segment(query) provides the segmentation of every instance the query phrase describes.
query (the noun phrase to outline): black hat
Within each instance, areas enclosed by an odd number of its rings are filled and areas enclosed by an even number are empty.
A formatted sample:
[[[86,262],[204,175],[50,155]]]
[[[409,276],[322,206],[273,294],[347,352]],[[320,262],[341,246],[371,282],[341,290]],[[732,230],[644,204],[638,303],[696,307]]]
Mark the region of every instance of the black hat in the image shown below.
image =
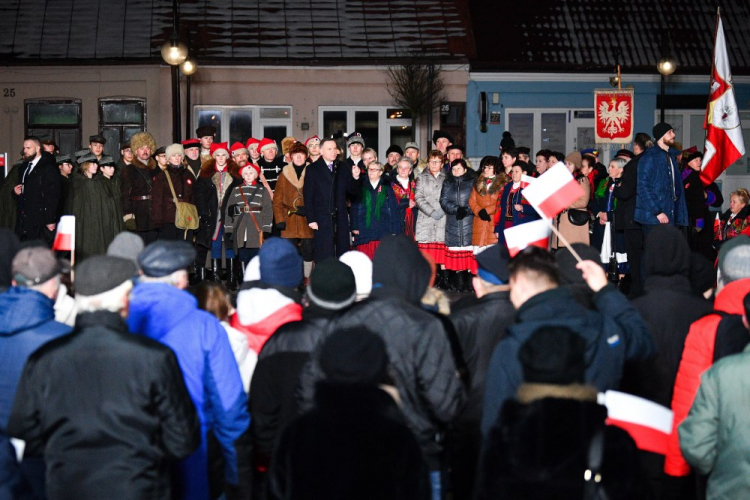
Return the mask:
[[[447,133],[440,130],[435,130],[433,133],[432,140],[434,144],[436,144],[438,139],[442,138],[446,138],[450,143],[453,143],[453,137]]]
[[[208,136],[214,137],[216,133],[216,128],[210,125],[205,125],[207,126],[202,126],[196,129],[196,136],[199,138],[203,137]]]
[[[511,135],[511,133],[507,131],[502,133],[502,138],[500,142],[500,150],[506,150],[510,148],[515,148],[515,142]]]
[[[137,270],[135,264],[129,260],[121,258],[103,255],[97,255],[85,259],[82,263],[77,265],[75,271],[75,283],[76,293],[83,296],[95,296],[113,289],[136,276]]]
[[[192,245],[184,241],[168,240],[162,240],[150,244],[138,255],[138,263],[145,276],[150,277],[161,277],[166,276],[176,271],[189,267],[195,260],[196,253]]]
[[[658,142],[665,134],[671,130],[673,130],[672,126],[664,122],[660,122],[653,127],[653,138],[655,142]]]
[[[377,385],[385,380],[387,372],[388,358],[384,341],[378,336],[366,329],[356,328],[334,331],[323,344],[320,355],[320,366],[326,377],[326,381],[337,384]]]
[[[586,364],[585,360],[586,342],[584,338],[567,327],[548,325],[537,329],[521,347],[518,355],[522,365],[525,382],[562,385],[566,385],[585,382]]]
[[[63,164],[64,163],[68,163],[72,164],[74,163],[70,155],[61,155],[57,157],[56,158],[56,163],[58,166]]]
[[[630,159],[634,158],[634,154],[632,151],[625,149],[619,149],[614,156],[615,157],[625,157],[629,159]]]
[[[93,135],[89,137],[89,143],[98,143],[104,145],[106,144],[106,140],[103,136],[99,135]]]
[[[476,255],[477,267],[477,276],[487,282],[497,285],[507,284],[509,281],[508,263],[510,259],[510,255],[505,245],[494,244]]]
[[[90,153],[87,153],[77,158],[77,161],[79,165],[81,165],[88,162],[95,163],[99,164],[99,160],[94,154]]]
[[[401,147],[397,145],[391,145],[386,151],[386,157],[392,153],[394,152],[398,153],[402,157],[404,153]]]
[[[155,158],[157,155],[166,154],[166,148],[167,147],[163,146],[155,150],[156,151],[152,154],[152,158],[156,159]]]
[[[526,147],[517,147],[517,152],[520,154],[530,155],[530,148]]]
[[[697,158],[703,159],[704,156],[703,153],[697,151],[692,153],[685,159],[686,163],[690,163],[693,160]]]
[[[356,297],[356,281],[352,269],[347,265],[331,257],[316,265],[310,276],[310,283],[307,289],[307,295],[312,303],[322,308],[330,310],[339,310],[352,304]]]
[[[121,144],[120,149],[121,151],[127,149],[131,149],[131,146],[129,141],[125,142],[126,143]]]
[[[116,164],[115,160],[110,156],[106,155],[104,155],[99,159],[99,163],[98,161],[100,167],[107,166],[115,166]]]
[[[456,149],[461,151],[463,155],[465,152],[464,146],[456,144],[450,144],[446,149],[446,153],[451,150],[455,150]]]

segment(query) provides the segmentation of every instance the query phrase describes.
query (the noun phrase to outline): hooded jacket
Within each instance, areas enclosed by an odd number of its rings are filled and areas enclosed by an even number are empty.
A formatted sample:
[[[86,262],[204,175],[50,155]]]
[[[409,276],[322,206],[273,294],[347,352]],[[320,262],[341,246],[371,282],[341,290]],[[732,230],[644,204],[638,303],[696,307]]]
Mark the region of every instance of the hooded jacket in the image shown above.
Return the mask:
[[[207,498],[208,492],[206,433],[211,429],[221,446],[226,465],[226,482],[235,485],[246,478],[249,467],[245,440],[240,439],[248,430],[250,419],[247,409],[247,401],[240,375],[226,332],[217,319],[209,313],[198,309],[196,297],[165,283],[140,283],[133,289],[127,326],[132,332],[152,338],[172,348],[176,355],[184,376],[185,382],[200,419],[203,437],[201,447],[190,457],[182,461],[180,474],[186,498]]]

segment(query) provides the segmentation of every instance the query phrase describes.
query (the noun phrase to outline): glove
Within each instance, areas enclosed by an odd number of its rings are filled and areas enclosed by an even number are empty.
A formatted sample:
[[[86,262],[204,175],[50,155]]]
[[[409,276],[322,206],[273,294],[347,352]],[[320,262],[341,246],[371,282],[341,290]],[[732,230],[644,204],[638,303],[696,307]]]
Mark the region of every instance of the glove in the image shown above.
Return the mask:
[[[484,221],[488,222],[492,221],[490,216],[487,212],[486,209],[481,209],[477,214],[480,219]]]
[[[306,211],[304,206],[301,206],[297,208],[296,215],[303,217],[307,216],[306,215]]]
[[[276,224],[276,228],[280,231],[284,231],[286,228],[286,222],[284,221],[285,222],[280,222]]]
[[[459,207],[456,212],[456,219],[461,220],[468,216],[469,210],[465,207]]]
[[[430,214],[430,217],[436,220],[438,220],[442,218],[445,214],[443,210],[439,208],[435,210]]]

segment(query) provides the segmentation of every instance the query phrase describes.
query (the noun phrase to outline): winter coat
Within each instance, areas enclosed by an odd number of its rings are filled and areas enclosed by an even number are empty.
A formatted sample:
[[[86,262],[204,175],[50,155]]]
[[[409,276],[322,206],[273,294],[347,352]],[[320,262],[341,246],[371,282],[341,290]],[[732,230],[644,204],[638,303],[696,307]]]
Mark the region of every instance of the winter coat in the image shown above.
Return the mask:
[[[184,167],[173,167],[170,164],[165,171],[159,171],[154,178],[151,201],[152,205],[152,223],[154,228],[161,229],[165,223],[170,224],[174,224],[176,219],[176,206],[173,200],[173,196],[166,175],[169,175],[178,201],[189,203],[193,203],[193,187],[195,180],[192,174]]]
[[[273,210],[270,196],[261,183],[257,182],[249,187],[242,181],[237,180],[233,183],[222,207],[224,215],[225,238],[231,243],[236,252],[238,248],[260,248],[260,232],[270,233],[273,219]],[[235,216],[236,210],[241,210],[239,214]],[[248,213],[244,210],[249,206]]]
[[[750,457],[748,453],[748,443],[750,439],[750,426],[748,421],[747,402],[750,398],[750,388],[747,383],[747,374],[750,367],[750,345],[742,353],[722,359],[703,374],[698,392],[687,417],[678,428],[680,447],[687,461],[701,473],[708,476],[706,496],[707,500],[750,498]]]
[[[640,225],[635,220],[635,215],[636,197],[638,178],[638,165],[644,153],[640,153],[627,163],[620,178],[620,182],[615,192],[615,196],[618,201],[615,210],[615,230],[623,230],[640,229]]]
[[[635,221],[642,224],[651,225],[660,224],[656,216],[661,213],[666,214],[671,225],[688,226],[688,218],[683,185],[678,167],[677,156],[680,152],[670,147],[668,152],[655,145],[644,152],[638,164],[635,216]]]
[[[403,221],[397,200],[389,180],[382,177],[374,188],[368,178],[363,181],[362,193],[352,205],[351,210],[351,230],[360,232],[354,236],[354,245],[357,246],[380,240],[388,234],[398,234],[403,232]],[[384,200],[378,214],[377,212],[377,200],[380,195]],[[369,195],[370,207],[365,206]]]
[[[78,315],[75,332],[50,341],[31,355],[20,379],[17,396],[8,424],[8,434],[26,441],[28,446],[43,446],[47,468],[46,481],[47,496],[51,499],[84,498],[130,499],[137,498],[170,498],[169,461],[189,456],[200,444],[200,425],[172,349],[150,339],[130,334],[119,314],[100,311]]]
[[[305,204],[303,190],[307,166],[303,170],[298,180],[293,164],[288,164],[283,169],[275,187],[273,202],[273,214],[276,225],[283,223],[287,226],[281,232],[281,237],[290,239],[301,238],[313,238],[313,231],[308,225],[308,221],[304,213]],[[299,213],[288,213],[298,211]]]
[[[75,217],[76,227],[75,242],[76,259],[80,261],[88,257],[95,255],[105,254],[108,246],[118,233],[124,231],[124,224],[120,207],[115,195],[119,181],[114,179],[107,179],[101,174],[97,174],[91,179],[77,172],[73,178],[73,190],[74,194],[71,200],[71,212]]]
[[[446,220],[445,243],[447,247],[466,247],[472,245],[472,229],[474,216],[469,207],[469,200],[473,187],[476,174],[472,170],[468,170],[465,174],[459,177],[451,176],[446,179],[441,190],[440,203],[441,207],[446,214]],[[461,207],[467,209],[469,214],[459,221],[456,215],[457,211]]]
[[[474,216],[472,231],[472,244],[475,246],[486,246],[494,244],[498,242],[495,232],[494,215],[498,205],[497,201],[507,181],[507,176],[503,175],[496,175],[488,187],[484,175],[479,175],[476,180],[469,199],[469,206]],[[490,221],[484,221],[478,216],[479,212],[484,209],[490,217]]]
[[[134,214],[137,231],[148,231],[154,229],[151,218],[151,200],[152,188],[155,176],[160,172],[153,159],[149,159],[147,166],[144,165],[136,158],[132,164],[125,166],[121,174],[121,206],[124,215]]]
[[[690,470],[680,451],[677,429],[688,414],[700,384],[700,377],[714,363],[714,351],[716,347],[716,332],[722,316],[710,313],[692,324],[685,340],[685,344],[674,385],[671,407],[673,412],[673,420],[672,433],[669,439],[664,469],[666,474],[673,476],[687,476]],[[750,278],[728,283],[716,296],[713,309],[730,314],[744,314],[743,298],[750,292]]]
[[[580,175],[576,179],[585,193],[556,217],[556,225],[559,231],[569,244],[578,243],[589,244],[589,224],[585,224],[581,226],[577,226],[571,223],[568,217],[568,209],[574,209],[587,211],[590,198],[591,187],[586,176]],[[553,232],[551,248],[564,248],[563,242],[559,242],[557,237]]]
[[[509,209],[512,216],[513,226],[515,226],[540,219],[540,216],[523,195],[523,188],[511,195],[513,184],[512,180],[504,186],[503,190],[498,199],[499,206],[495,215],[494,220],[496,225],[495,230],[499,235],[499,241],[505,244],[505,239],[503,231],[505,228],[506,217]],[[515,207],[516,203],[522,205],[522,211],[517,211]],[[507,206],[510,202],[510,208]]]
[[[23,176],[30,163],[26,162],[19,172],[18,182],[23,184],[23,192],[19,195],[13,194],[19,210],[17,233],[22,240],[29,240],[40,239],[50,244],[53,239],[53,233],[44,226],[51,224],[56,224],[58,220],[59,201],[61,194],[61,184],[59,170],[52,155],[46,152],[41,152],[41,156],[32,171]]]
[[[292,293],[256,282],[249,287],[245,283],[237,296],[237,310],[230,320],[230,324],[247,336],[249,348],[259,354],[267,339],[272,335],[284,324],[295,321],[299,321],[302,317],[302,309],[297,298],[293,298]]]
[[[715,182],[705,186],[700,178],[700,172],[688,167],[686,167],[681,176],[684,190],[689,223],[690,227],[710,228],[713,223],[712,214],[708,207],[713,207],[717,208],[721,207],[724,201],[721,191]]]
[[[730,222],[731,212],[730,210],[725,211],[720,217],[720,222],[719,227],[715,229],[714,239],[722,243],[727,240],[742,234],[750,237],[750,206],[744,206]]]
[[[446,173],[442,170],[435,177],[426,168],[417,178],[415,193],[415,200],[418,211],[416,226],[415,237],[416,241],[422,243],[427,243],[436,242],[443,243],[445,240],[445,228],[447,219],[444,212],[437,220],[430,216],[437,211],[442,212],[443,210],[440,205],[440,194],[446,178]]]
[[[283,432],[270,471],[270,499],[315,500],[348,498],[364,500],[389,499],[417,500],[430,498],[427,470],[416,439],[405,424],[399,408],[391,396],[377,387],[323,384],[317,387],[314,408],[290,423]]]
[[[25,479],[9,441],[9,437],[6,432],[8,420],[20,377],[27,359],[35,350],[47,342],[68,333],[72,330],[69,326],[56,322],[53,306],[53,301],[37,291],[22,287],[12,287],[4,293],[0,294],[0,378],[3,382],[0,386],[0,498],[22,498],[21,494],[27,481],[37,488],[45,486],[43,470],[36,478],[27,473]],[[25,456],[32,456],[43,451],[27,448]]]
[[[0,228],[6,228],[15,231],[17,220],[17,201],[14,192],[15,185],[18,185],[22,171],[23,163],[18,163],[13,165],[5,178],[0,181]]]
[[[504,402],[512,398],[523,380],[522,368],[517,356],[520,348],[538,328],[547,325],[564,326],[583,336],[587,343],[586,356],[587,363],[586,382],[597,387],[601,391],[618,388],[625,360],[645,359],[654,354],[654,345],[651,335],[639,314],[622,294],[613,285],[608,285],[592,296],[596,310],[587,310],[574,301],[569,289],[557,288],[540,293],[530,298],[518,309],[515,323],[507,328],[507,335],[496,347],[492,355],[487,376],[481,426],[483,435],[487,436],[490,429],[497,420]]]
[[[193,199],[197,209],[200,221],[195,239],[196,243],[204,247],[211,248],[211,242],[217,238],[222,222],[224,204],[230,193],[230,187],[234,181],[241,182],[236,163],[230,159],[224,172],[218,172],[215,167],[215,160],[211,159],[202,165],[193,193]]]
[[[286,165],[282,156],[278,156],[270,162],[267,161],[261,156],[258,161],[257,165],[261,168],[261,172],[267,181],[271,189],[275,193],[277,181],[283,169]]]
[[[179,479],[186,493],[184,498],[207,498],[208,489],[206,433],[211,429],[220,444],[226,465],[226,482],[235,485],[248,478],[249,467],[247,438],[243,438],[249,427],[250,420],[247,410],[247,401],[239,371],[227,335],[218,320],[208,312],[197,309],[197,299],[187,292],[163,283],[141,283],[136,286],[131,295],[128,324],[132,332],[158,341],[172,349],[176,354],[189,393],[200,419],[202,436],[201,446],[192,456],[180,463]]]

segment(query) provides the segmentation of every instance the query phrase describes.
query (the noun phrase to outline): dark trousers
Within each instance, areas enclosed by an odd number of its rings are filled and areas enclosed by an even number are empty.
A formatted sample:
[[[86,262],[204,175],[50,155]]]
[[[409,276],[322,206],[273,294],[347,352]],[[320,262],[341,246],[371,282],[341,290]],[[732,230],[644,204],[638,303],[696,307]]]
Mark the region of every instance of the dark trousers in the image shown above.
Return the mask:
[[[303,261],[310,262],[314,260],[314,238],[288,238],[289,241],[297,247],[302,257]]]
[[[193,230],[188,230],[186,234],[185,229],[180,229],[175,226],[175,224],[169,223],[165,223],[161,230],[159,231],[158,235],[158,239],[161,240],[192,241],[193,237]]]
[[[328,258],[335,257],[336,252],[335,247],[333,231],[330,225],[324,225],[319,223],[319,229],[314,232],[314,260],[319,263]]]
[[[141,237],[143,241],[145,246],[157,240],[159,236],[159,231],[154,229],[155,230],[141,231],[137,231],[136,234]]]
[[[624,243],[630,269],[631,279],[631,284],[630,297],[637,297],[643,293],[642,262],[643,245],[644,237],[642,229],[628,229],[624,230]]]

